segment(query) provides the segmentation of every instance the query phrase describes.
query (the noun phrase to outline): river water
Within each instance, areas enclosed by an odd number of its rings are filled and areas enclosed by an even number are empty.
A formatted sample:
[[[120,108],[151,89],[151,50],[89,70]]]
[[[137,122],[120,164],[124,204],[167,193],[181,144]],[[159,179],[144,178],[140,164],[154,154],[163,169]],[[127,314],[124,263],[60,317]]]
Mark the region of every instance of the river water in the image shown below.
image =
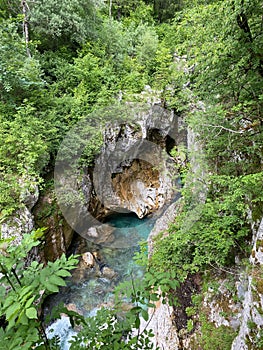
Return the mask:
[[[62,303],[79,312],[87,316],[95,315],[97,310],[101,307],[110,307],[113,303],[114,297],[113,293],[115,288],[119,283],[132,277],[135,278],[143,276],[143,271],[141,267],[136,264],[133,258],[135,253],[139,250],[139,242],[146,241],[149,234],[155,222],[156,218],[148,218],[140,219],[134,214],[116,214],[109,217],[106,223],[115,228],[114,233],[115,239],[111,245],[103,246],[97,246],[88,241],[82,242],[81,253],[89,251],[98,253],[103,265],[115,272],[115,278],[108,278],[102,274],[98,267],[90,269],[85,266],[80,267],[73,272],[72,278],[67,281],[67,287],[63,287],[59,293],[51,297],[47,302],[45,309],[46,316],[57,304]],[[62,317],[60,320],[56,320],[49,328],[48,332],[50,337],[56,335],[61,336],[61,349],[65,350],[69,349],[68,341],[74,333],[66,317]],[[116,241],[123,244],[118,243],[116,249]],[[51,328],[55,331],[49,332]]]

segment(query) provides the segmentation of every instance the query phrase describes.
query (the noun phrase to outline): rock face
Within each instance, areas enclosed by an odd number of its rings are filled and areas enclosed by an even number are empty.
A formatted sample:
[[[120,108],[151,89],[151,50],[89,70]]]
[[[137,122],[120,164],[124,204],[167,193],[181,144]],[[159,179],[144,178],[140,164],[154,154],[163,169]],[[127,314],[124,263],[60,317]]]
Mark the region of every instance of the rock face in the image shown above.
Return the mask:
[[[252,266],[250,272],[243,275],[238,286],[239,291],[243,300],[242,304],[242,308],[240,312],[240,319],[241,323],[238,334],[233,343],[231,350],[239,350],[262,349],[263,345],[262,340],[263,314],[263,284],[262,280],[263,248],[263,217],[260,224],[254,236],[253,249],[250,257],[250,261]]]
[[[176,327],[173,323],[172,317],[173,313],[173,308],[167,304],[162,304],[159,300],[156,304],[156,310],[149,310],[151,322],[147,325],[147,329],[152,329],[154,334],[152,341],[155,348],[159,347],[160,349],[171,350],[175,350],[179,349],[179,340]],[[156,235],[161,232],[165,232],[168,228],[170,223],[174,221],[175,218],[180,207],[180,200],[173,203],[168,207],[164,213],[156,222],[148,238],[149,255],[151,255],[154,248],[153,244],[153,240]],[[145,327],[144,322],[142,327]]]
[[[170,223],[174,222],[175,219],[177,215],[178,211],[180,207],[180,199],[170,205],[163,214],[156,222],[148,237],[148,249],[149,255],[150,257],[154,249],[153,239],[161,232],[164,232],[164,236],[168,228]]]
[[[34,180],[26,179],[20,179],[19,182],[21,189],[21,193],[20,197],[21,205],[20,209],[14,212],[11,217],[1,224],[0,230],[1,234],[1,238],[5,239],[7,238],[14,237],[13,244],[18,245],[21,241],[24,233],[28,233],[33,230],[34,226],[34,218],[31,212],[31,210],[36,203],[39,196],[39,192],[38,187],[34,184]],[[27,184],[30,183],[30,186]]]
[[[147,330],[152,330],[155,336],[151,340],[154,346],[154,349],[177,350],[179,349],[179,340],[176,329],[172,322],[172,315],[173,311],[172,307],[168,306],[168,304],[161,304],[160,302],[156,306],[156,308],[151,319],[151,310],[149,311],[151,320],[147,326]],[[143,330],[145,326],[145,321],[142,320],[141,326]]]
[[[175,178],[175,167],[172,159],[169,155],[169,151],[178,144],[186,141],[186,132],[180,130],[180,125],[179,117],[168,111],[158,105],[154,105],[151,109],[137,116],[132,123],[116,123],[108,127],[104,135],[104,145],[101,153],[96,162],[93,174],[93,180],[94,190],[98,202],[102,203],[105,214],[109,212],[134,212],[141,218],[155,211],[163,206],[173,195],[176,183]],[[98,217],[101,213],[94,213]]]
[[[18,245],[21,241],[24,233],[28,233],[33,230],[34,226],[34,223],[33,216],[30,211],[26,206],[23,206],[23,207],[13,213],[11,218],[10,218],[4,222],[1,226],[1,238],[4,239],[14,237],[13,244]]]
[[[133,160],[130,166],[123,169],[122,173],[114,174],[112,180],[113,189],[119,199],[120,206],[136,213],[141,218],[147,214],[155,210],[164,204],[165,185],[161,178],[160,178],[158,170],[153,168],[152,165],[142,160]]]
[[[54,261],[64,253],[66,253],[72,240],[74,231],[69,225],[63,217],[56,202],[54,192],[50,189],[45,192],[40,198],[33,210],[33,214],[35,218],[36,225],[39,227],[46,227],[47,229],[45,232],[45,244],[42,259],[48,261],[46,260]]]
[[[206,322],[212,330],[220,329],[229,334],[233,334],[231,350],[239,350],[262,349],[263,309],[262,257],[263,245],[263,218],[258,229],[254,232],[253,249],[250,258],[251,267],[247,270],[242,272],[238,266],[227,274],[223,271],[217,271],[210,279],[211,285],[208,289],[202,296],[202,301],[199,307],[199,313],[206,317]],[[185,329],[178,331],[177,322],[181,320],[176,319],[178,316],[175,310],[166,305],[158,303],[149,325],[149,329],[153,329],[154,335],[153,341],[154,345],[164,349],[178,350],[185,349],[183,350],[201,349],[203,336],[199,321],[200,314],[194,315],[192,319],[194,326],[195,324],[194,332],[190,332]],[[161,231],[165,232],[170,221],[174,220],[180,207],[180,200],[171,205],[160,219],[156,223],[149,237],[149,254],[154,249],[152,241],[156,234]]]

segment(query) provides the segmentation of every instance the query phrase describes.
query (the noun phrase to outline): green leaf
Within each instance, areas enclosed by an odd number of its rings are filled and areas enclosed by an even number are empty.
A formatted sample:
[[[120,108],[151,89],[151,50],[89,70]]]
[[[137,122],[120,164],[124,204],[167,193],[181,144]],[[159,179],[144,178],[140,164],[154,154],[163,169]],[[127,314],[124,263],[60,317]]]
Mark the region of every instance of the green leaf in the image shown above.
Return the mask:
[[[64,280],[60,277],[56,275],[52,275],[51,277],[50,275],[49,282],[50,282],[55,285],[62,286],[66,286],[66,284]]]
[[[23,287],[20,292],[19,295],[20,299],[21,299],[28,293],[29,293],[30,290],[32,294],[31,288],[32,290],[32,287],[30,286],[25,286],[27,287]]]
[[[5,313],[6,315],[7,320],[12,319],[10,318],[19,312],[17,311],[19,311],[21,307],[20,303],[16,302],[14,303],[8,307]]]
[[[26,316],[30,319],[37,319],[37,310],[33,307],[29,307],[31,308],[26,309]]]
[[[17,322],[22,324],[23,325],[28,325],[28,317],[26,317],[25,310],[23,310],[20,314],[18,318]]]
[[[59,288],[57,286],[50,283],[46,283],[45,286],[47,290],[53,293],[57,293],[59,290]]]
[[[154,293],[152,293],[151,296],[151,301],[158,301],[159,299],[159,298],[158,294]]]
[[[149,318],[148,312],[146,310],[142,309],[141,312],[141,314],[144,320],[147,321]]]
[[[33,302],[35,298],[35,296],[33,296],[26,302],[25,307],[26,309],[29,308],[29,307]]]
[[[5,300],[3,307],[5,309],[15,301],[14,296],[15,295],[9,295]]]
[[[140,325],[140,318],[138,317],[136,317],[135,322],[135,328],[138,329],[139,329]]]
[[[70,277],[71,275],[71,273],[69,271],[65,270],[60,270],[56,271],[56,273],[57,276],[66,277]]]

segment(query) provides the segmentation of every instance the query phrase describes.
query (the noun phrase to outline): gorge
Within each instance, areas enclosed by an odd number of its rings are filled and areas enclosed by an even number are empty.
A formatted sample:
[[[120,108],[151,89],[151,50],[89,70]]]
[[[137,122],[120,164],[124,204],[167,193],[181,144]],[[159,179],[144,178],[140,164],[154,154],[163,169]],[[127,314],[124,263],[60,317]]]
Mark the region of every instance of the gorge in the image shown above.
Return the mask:
[[[224,0],[203,1],[151,0],[50,0],[28,1],[9,0],[0,2],[0,101],[0,348],[11,350],[78,350],[82,349],[117,350],[261,350],[263,346],[263,190],[263,109],[262,86],[263,68],[262,1]]]
[[[91,220],[92,224],[78,215],[77,220],[81,220],[81,224],[76,224],[76,215],[72,226],[76,228],[75,238],[70,247],[68,242],[69,252],[76,254],[81,254],[79,266],[73,273],[71,281],[55,297],[51,296],[46,304],[46,314],[50,313],[55,306],[62,302],[68,308],[87,316],[96,314],[96,310],[102,307],[112,307],[114,300],[114,289],[119,283],[131,278],[135,280],[142,278],[143,270],[133,260],[134,254],[138,251],[139,243],[147,240],[152,228],[171,204],[179,198],[180,194],[178,170],[184,160],[177,156],[176,160],[168,154],[174,148],[186,148],[187,132],[180,117],[162,107],[157,103],[145,108],[139,116],[134,111],[133,124],[124,122],[106,125],[101,152],[97,157],[94,169],[85,173],[79,188],[85,195],[85,207],[97,221]],[[68,231],[67,227],[64,223],[59,230],[52,230],[53,224],[47,237],[51,235],[51,243],[46,237],[46,258],[53,260],[57,258],[56,250],[60,242],[64,242]],[[67,349],[67,336],[72,336],[72,330],[67,320],[57,321],[48,328],[56,327],[62,338],[61,342]],[[76,212],[75,208],[66,208],[60,201],[60,192],[57,196],[62,213],[66,210],[65,219],[69,210],[77,215],[84,213],[84,208]],[[36,206],[35,214],[40,218],[47,199],[42,200],[42,206]],[[63,180],[63,190],[65,187],[65,175],[59,174]],[[85,226],[87,231],[77,231]],[[154,229],[160,231],[162,227],[158,226]],[[65,253],[68,252],[64,244]],[[45,225],[40,219],[41,225]]]

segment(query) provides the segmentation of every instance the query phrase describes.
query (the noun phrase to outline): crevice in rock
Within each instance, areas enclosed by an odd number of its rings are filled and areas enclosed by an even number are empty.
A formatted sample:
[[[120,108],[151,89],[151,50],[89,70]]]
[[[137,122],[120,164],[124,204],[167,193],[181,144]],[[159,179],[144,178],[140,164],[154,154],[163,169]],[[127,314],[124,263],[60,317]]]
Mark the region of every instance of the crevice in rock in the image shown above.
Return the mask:
[[[199,274],[195,274],[193,275],[189,275],[185,281],[174,291],[173,290],[172,294],[177,302],[173,305],[173,321],[176,327],[179,335],[181,330],[187,328],[187,321],[191,318],[187,314],[186,309],[193,306],[192,300],[192,296],[200,292],[201,279]]]

